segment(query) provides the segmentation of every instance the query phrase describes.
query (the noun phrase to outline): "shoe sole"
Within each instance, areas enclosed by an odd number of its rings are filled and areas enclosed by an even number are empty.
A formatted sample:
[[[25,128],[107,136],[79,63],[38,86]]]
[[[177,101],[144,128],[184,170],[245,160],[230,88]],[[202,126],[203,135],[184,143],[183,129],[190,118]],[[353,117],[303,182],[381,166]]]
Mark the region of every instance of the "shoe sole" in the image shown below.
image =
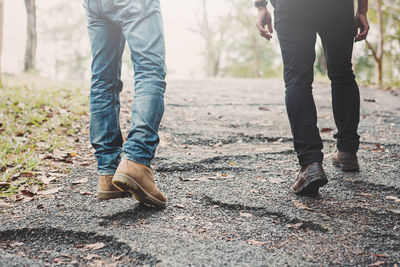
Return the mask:
[[[112,184],[116,187],[122,191],[128,192],[138,201],[142,203],[150,205],[161,208],[165,208],[166,206],[166,202],[161,201],[153,196],[147,192],[133,179],[129,176],[124,174],[118,173],[116,173],[112,181]]]
[[[358,172],[359,170],[359,166],[357,165],[348,165],[337,163],[339,162],[332,161],[334,166],[341,169],[342,171],[349,172]]]
[[[326,176],[313,176],[315,177],[310,177],[303,185],[303,186],[294,193],[298,195],[314,197],[318,195],[319,189],[321,187],[327,184],[328,182],[328,178],[327,180]]]
[[[97,191],[97,198],[101,200],[106,200],[118,198],[122,198],[126,196],[126,193],[121,191]]]

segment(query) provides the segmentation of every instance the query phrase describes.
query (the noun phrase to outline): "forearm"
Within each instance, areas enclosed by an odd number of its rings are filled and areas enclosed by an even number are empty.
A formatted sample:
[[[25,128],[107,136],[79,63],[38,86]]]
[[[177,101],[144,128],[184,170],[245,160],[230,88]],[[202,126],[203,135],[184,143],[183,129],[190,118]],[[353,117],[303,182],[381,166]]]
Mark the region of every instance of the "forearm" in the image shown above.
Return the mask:
[[[361,14],[366,14],[368,10],[368,0],[358,0],[358,8],[357,12]]]

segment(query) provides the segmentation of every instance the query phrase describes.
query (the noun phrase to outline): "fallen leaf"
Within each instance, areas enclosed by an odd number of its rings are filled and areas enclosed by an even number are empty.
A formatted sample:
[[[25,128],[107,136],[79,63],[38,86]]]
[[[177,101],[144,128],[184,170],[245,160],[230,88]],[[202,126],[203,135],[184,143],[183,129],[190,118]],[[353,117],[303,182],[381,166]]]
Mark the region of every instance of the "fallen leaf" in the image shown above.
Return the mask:
[[[210,180],[210,177],[206,177],[192,178],[186,178],[180,177],[178,178],[182,181],[202,181],[202,182]]]
[[[249,213],[245,213],[239,212],[239,215],[242,217],[248,218],[253,217],[253,215]]]
[[[334,129],[331,128],[323,128],[319,131],[322,133],[325,133],[330,132]]]
[[[0,182],[0,188],[3,188],[8,189],[9,188],[11,184],[7,182]]]
[[[252,240],[248,240],[248,244],[251,245],[260,246],[268,243],[266,242]]]
[[[43,183],[47,185],[51,183],[53,181],[57,179],[55,177],[47,176],[41,176],[40,179]]]
[[[396,202],[400,202],[400,198],[393,196],[386,196],[387,201],[388,200],[392,200]]]
[[[40,191],[36,194],[40,195],[49,195],[54,194],[58,192],[63,188],[61,187],[55,187],[57,188],[48,189],[48,190]]]
[[[94,254],[90,254],[86,256],[82,259],[88,260],[99,259],[102,257],[100,255]]]
[[[93,193],[89,192],[81,191],[80,194],[83,195],[93,195]]]
[[[379,261],[374,263],[369,265],[370,266],[380,266],[385,264],[385,262],[383,261]]]
[[[275,184],[279,184],[283,183],[283,180],[282,180],[278,178],[269,178],[269,180],[270,182]]]
[[[230,163],[229,161],[229,165],[233,166],[236,165],[236,162],[231,161]]]
[[[381,147],[380,144],[376,144],[375,146],[376,147],[372,149],[372,151],[377,152],[384,152],[385,151],[384,148]]]
[[[388,258],[389,256],[385,254],[372,254],[373,257],[377,257]]]
[[[25,244],[22,242],[14,242],[10,244],[10,247],[14,247],[13,248],[22,246]]]
[[[66,254],[62,254],[59,256],[67,258],[72,258],[70,259],[74,258],[70,255]]]
[[[219,178],[227,179],[228,178],[232,178],[235,176],[225,173],[220,173],[222,174],[217,174],[216,176],[217,180]],[[214,178],[212,177],[209,179],[214,180]]]
[[[287,224],[286,227],[287,228],[299,229],[303,224],[304,223],[296,223],[294,224]]]
[[[88,182],[88,178],[83,178],[72,182],[73,185],[87,183]]]
[[[313,211],[314,210],[308,207],[304,204],[300,203],[299,201],[295,200],[294,203],[295,206],[300,209],[304,209],[309,211]]]
[[[29,191],[31,190],[24,189],[20,191],[21,193],[24,197],[28,197],[30,198],[34,197],[36,193]]]
[[[396,209],[388,208],[387,210],[395,214],[400,214],[400,209]]]
[[[85,247],[86,248],[92,250],[97,250],[105,247],[105,244],[103,242],[99,242],[99,243],[90,244],[86,244]]]
[[[10,208],[15,207],[9,203],[6,202],[2,200],[0,200],[0,208],[3,208],[1,209],[6,208]]]
[[[183,220],[187,218],[186,216],[178,216],[174,217],[174,220]]]
[[[70,152],[69,155],[71,157],[76,157],[79,155],[75,152]]]
[[[368,193],[358,193],[354,195],[356,195],[357,196],[370,197],[374,196],[372,194]]]
[[[223,145],[223,143],[221,142],[217,142],[219,143],[216,143],[210,146],[213,147],[218,147]]]

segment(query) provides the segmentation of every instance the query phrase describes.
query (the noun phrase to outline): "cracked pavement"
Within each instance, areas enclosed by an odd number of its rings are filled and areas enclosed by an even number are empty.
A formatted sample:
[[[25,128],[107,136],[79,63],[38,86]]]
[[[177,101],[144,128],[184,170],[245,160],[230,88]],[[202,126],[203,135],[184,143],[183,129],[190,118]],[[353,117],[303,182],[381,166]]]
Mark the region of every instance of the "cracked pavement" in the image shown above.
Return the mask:
[[[63,188],[52,197],[43,197],[9,208],[4,208],[0,213],[0,266],[96,266],[100,265],[121,266],[137,265],[154,266],[262,266],[367,265],[398,266],[400,262],[400,99],[396,93],[361,87],[361,120],[359,130],[361,137],[359,156],[361,171],[357,173],[345,173],[331,166],[330,155],[336,150],[333,136],[335,127],[331,109],[329,84],[314,83],[314,95],[318,111],[319,126],[324,143],[324,168],[330,181],[316,198],[300,197],[293,194],[290,188],[297,174],[298,167],[284,104],[284,88],[280,80],[216,79],[199,81],[169,81],[166,96],[166,110],[160,129],[161,142],[152,165],[159,188],[168,195],[168,207],[161,211],[140,205],[130,197],[98,202],[96,195],[97,176],[94,162],[90,167],[74,165],[69,176],[51,186]],[[129,123],[130,89],[123,94],[122,122],[124,133],[128,131]],[[103,244],[101,248],[87,249],[79,244]],[[76,185],[72,182],[87,177],[89,182]]]

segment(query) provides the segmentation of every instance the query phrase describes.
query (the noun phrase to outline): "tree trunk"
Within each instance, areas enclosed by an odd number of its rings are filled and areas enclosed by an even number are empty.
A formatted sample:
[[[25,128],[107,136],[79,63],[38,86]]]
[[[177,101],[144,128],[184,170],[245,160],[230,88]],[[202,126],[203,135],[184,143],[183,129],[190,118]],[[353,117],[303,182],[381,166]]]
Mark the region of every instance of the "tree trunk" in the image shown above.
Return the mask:
[[[377,0],[377,16],[379,32],[378,41],[376,48],[367,40],[366,39],[366,44],[372,53],[375,61],[376,79],[376,83],[380,86],[384,85],[383,84],[383,72],[384,50],[384,39],[385,35],[384,24],[382,6],[382,0]]]
[[[207,2],[208,1],[204,0],[202,2],[203,16],[201,25],[201,29],[202,35],[204,39],[206,47],[206,73],[208,77],[215,77],[218,75],[219,69],[219,57],[217,49],[213,39],[214,38],[212,30],[210,27],[208,18],[207,9]]]
[[[36,11],[35,0],[25,0],[26,9],[27,13],[27,39],[25,55],[25,62],[24,71],[28,71],[31,70],[36,69],[36,53],[37,43],[36,20]]]
[[[258,50],[256,35],[252,35],[253,43],[254,54],[255,64],[255,76],[258,78],[262,77],[261,76],[261,72],[260,67],[261,63],[260,54]]]
[[[4,1],[2,0],[0,0],[0,88],[3,87],[2,82],[2,74],[1,76],[2,70],[1,66],[2,56],[3,38],[3,24],[4,18],[3,20],[4,12],[3,10],[4,6]]]
[[[379,60],[377,62],[377,82],[379,86],[382,86],[383,82],[383,65],[384,45],[384,25],[382,9],[382,4],[381,0],[377,0],[377,14],[379,30],[379,35],[377,51],[377,56]]]

